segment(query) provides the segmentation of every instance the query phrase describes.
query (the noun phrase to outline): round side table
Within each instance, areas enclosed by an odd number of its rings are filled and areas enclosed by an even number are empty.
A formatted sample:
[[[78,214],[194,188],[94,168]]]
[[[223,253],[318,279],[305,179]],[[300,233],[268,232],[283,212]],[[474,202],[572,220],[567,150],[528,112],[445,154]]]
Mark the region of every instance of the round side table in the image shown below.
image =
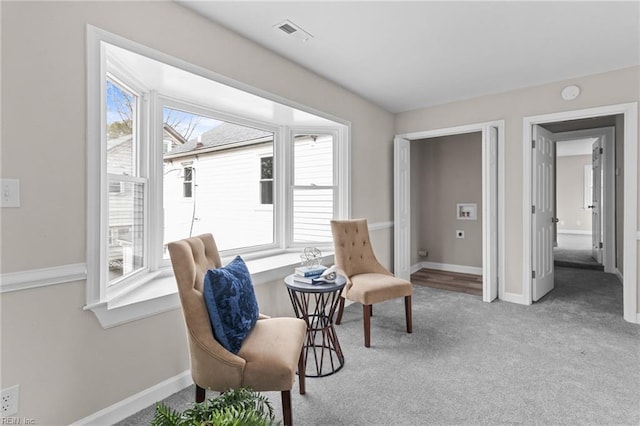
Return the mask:
[[[303,348],[305,371],[305,377],[321,377],[333,374],[341,369],[344,364],[344,357],[334,328],[333,319],[338,305],[341,292],[346,283],[346,279],[339,275],[334,283],[310,284],[295,281],[292,274],[284,279],[293,307],[296,316],[304,320],[307,324],[307,334]]]

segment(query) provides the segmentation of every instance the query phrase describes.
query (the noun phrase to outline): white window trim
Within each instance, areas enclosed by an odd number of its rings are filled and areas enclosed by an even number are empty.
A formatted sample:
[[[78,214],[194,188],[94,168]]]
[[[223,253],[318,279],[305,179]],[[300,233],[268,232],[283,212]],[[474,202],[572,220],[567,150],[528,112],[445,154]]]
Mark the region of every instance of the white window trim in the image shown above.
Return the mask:
[[[286,180],[282,181],[287,199],[287,205],[293,205],[293,189],[302,187],[294,185],[292,180],[294,163],[293,158],[293,143],[295,135],[329,134],[333,136],[334,185],[317,187],[317,189],[335,188],[334,197],[334,210],[333,214],[336,219],[345,219],[350,217],[350,174],[349,170],[350,158],[350,147],[348,130],[343,128],[312,127],[306,126],[296,126],[288,129],[288,137],[285,145],[286,153]],[[285,239],[287,247],[299,248],[309,244],[295,243],[293,239],[293,213],[290,209],[285,211],[286,223],[290,224],[285,231]]]
[[[104,133],[105,106],[102,102],[106,78],[106,63],[103,42],[141,54],[170,65],[205,76],[210,79],[281,104],[323,117],[341,124],[337,131],[339,136],[334,167],[337,171],[340,184],[336,202],[340,207],[335,218],[346,218],[350,216],[351,207],[350,194],[350,166],[351,144],[350,123],[252,87],[242,84],[174,58],[91,25],[87,25],[87,134],[87,194],[87,277],[85,310],[92,310],[104,329],[179,308],[180,304],[174,277],[170,267],[154,264],[156,257],[146,257],[147,266],[156,270],[151,273],[142,273],[134,284],[110,293],[106,290],[106,280],[100,280],[101,276],[107,276],[107,264],[101,260],[107,257],[107,245],[102,243],[108,236],[106,227],[108,212],[102,207],[107,205],[108,191],[103,191],[108,181],[102,159],[106,154],[106,144],[100,143]],[[280,279],[289,273],[292,267],[299,263],[299,250],[277,249],[263,252],[261,259],[256,252],[245,256],[255,285],[260,285]],[[291,166],[288,143],[274,144],[274,158],[278,149],[284,149],[283,158],[274,169],[274,179],[277,183],[273,193],[286,194],[285,169]],[[162,120],[160,107],[155,109],[160,113],[148,114],[150,123],[141,123],[140,132],[156,132],[158,120]],[[145,217],[149,235],[145,244],[158,246],[158,236],[150,231],[158,226],[153,217]],[[149,200],[159,196],[162,200],[162,185],[151,188],[147,185],[145,214],[149,214]],[[274,212],[275,220],[282,222],[286,214],[285,203],[281,202]],[[146,91],[151,96],[142,98],[142,102],[155,104],[158,100],[156,91]],[[325,262],[331,261],[333,247],[321,247]],[[140,171],[150,180],[158,180],[157,169]],[[162,155],[162,145],[148,151],[152,159]],[[276,241],[288,241],[286,229],[281,229]],[[287,132],[285,127],[279,127],[276,137],[285,140]],[[134,87],[140,87],[133,78],[125,82]],[[148,294],[151,287],[143,285],[153,281],[152,294]],[[144,245],[145,256],[149,256],[149,245]],[[218,111],[216,115],[221,117],[228,116]],[[142,165],[147,164],[147,159],[140,159]],[[304,130],[296,128],[296,134]],[[91,173],[100,169],[101,173]]]
[[[273,147],[273,155],[274,159],[278,158],[281,146],[287,142],[282,139],[286,135],[282,130],[282,126],[276,126],[272,124],[249,119],[191,103],[179,100],[166,96],[158,95],[158,114],[161,118],[163,107],[181,110],[212,118],[218,120],[244,126],[255,128],[261,130],[272,132],[274,136]],[[274,238],[272,243],[248,248],[236,249],[221,251],[221,257],[227,256],[231,257],[237,255],[263,256],[267,253],[272,253],[277,250],[284,251],[283,242],[277,238],[277,228],[276,224],[279,219],[274,211]],[[162,189],[159,185],[158,191],[160,199],[158,206],[162,206]],[[274,200],[279,204],[283,204],[279,199],[274,187]],[[274,167],[274,180],[278,180],[281,177],[277,175]],[[162,162],[162,155],[161,151],[156,161]],[[161,235],[162,227],[157,228],[157,234]],[[164,265],[170,268],[170,263],[165,261]],[[161,127],[156,126],[156,131],[161,131]],[[162,221],[163,217],[158,219]]]

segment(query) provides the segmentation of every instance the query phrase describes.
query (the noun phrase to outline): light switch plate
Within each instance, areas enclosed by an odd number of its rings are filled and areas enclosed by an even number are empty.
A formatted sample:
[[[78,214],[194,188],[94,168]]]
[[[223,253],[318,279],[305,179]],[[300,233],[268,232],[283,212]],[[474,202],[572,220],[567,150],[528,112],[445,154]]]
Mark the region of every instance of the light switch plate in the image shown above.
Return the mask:
[[[20,181],[17,179],[6,179],[2,178],[4,179],[0,179],[0,207],[4,208],[7,207],[20,207]]]

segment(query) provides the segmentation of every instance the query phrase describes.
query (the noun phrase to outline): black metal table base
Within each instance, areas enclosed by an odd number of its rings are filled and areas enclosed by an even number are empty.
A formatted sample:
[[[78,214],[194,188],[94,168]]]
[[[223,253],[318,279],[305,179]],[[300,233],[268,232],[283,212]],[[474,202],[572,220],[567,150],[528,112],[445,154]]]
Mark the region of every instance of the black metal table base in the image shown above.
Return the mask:
[[[304,346],[306,371],[305,372],[305,377],[322,377],[330,375],[340,370],[344,364],[344,356],[340,347],[332,322],[324,315],[319,316],[313,315],[309,317],[311,325],[308,325],[307,335]]]
[[[341,369],[344,365],[344,355],[340,346],[333,322],[342,289],[345,283],[344,278],[335,283],[310,286],[296,283],[292,281],[290,276],[285,281],[296,316],[304,320],[307,324],[307,333],[303,347],[305,367],[304,373],[306,377],[323,377],[333,374]]]

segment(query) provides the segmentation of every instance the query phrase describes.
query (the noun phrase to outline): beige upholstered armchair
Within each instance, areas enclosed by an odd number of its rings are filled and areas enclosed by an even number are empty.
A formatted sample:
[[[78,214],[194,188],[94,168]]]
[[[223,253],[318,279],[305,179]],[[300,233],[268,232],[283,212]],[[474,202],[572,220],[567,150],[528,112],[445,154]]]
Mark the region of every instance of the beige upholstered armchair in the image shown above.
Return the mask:
[[[238,353],[234,354],[226,349],[215,340],[203,294],[203,279],[208,269],[221,267],[221,260],[212,234],[207,234],[170,243],[168,247],[177,283],[187,329],[192,375],[196,388],[196,402],[202,402],[205,398],[205,389],[221,392],[231,389],[242,387],[250,388],[255,391],[281,391],[284,425],[292,425],[292,420],[290,392],[293,386],[296,369],[300,372],[299,378],[300,394],[305,394],[304,358],[302,354],[302,347],[306,332],[306,325],[303,320],[294,318],[271,318],[261,315],[243,342]]]
[[[372,304],[395,298],[404,297],[406,324],[407,333],[412,333],[412,317],[411,306],[412,284],[408,281],[396,277],[377,261],[371,245],[366,218],[352,220],[332,220],[331,225],[334,243],[335,257],[335,262],[339,269],[339,273],[347,277],[347,283],[342,293],[336,324],[340,324],[343,312],[345,298],[363,305],[364,337],[365,347],[370,347],[370,336],[372,309]]]

